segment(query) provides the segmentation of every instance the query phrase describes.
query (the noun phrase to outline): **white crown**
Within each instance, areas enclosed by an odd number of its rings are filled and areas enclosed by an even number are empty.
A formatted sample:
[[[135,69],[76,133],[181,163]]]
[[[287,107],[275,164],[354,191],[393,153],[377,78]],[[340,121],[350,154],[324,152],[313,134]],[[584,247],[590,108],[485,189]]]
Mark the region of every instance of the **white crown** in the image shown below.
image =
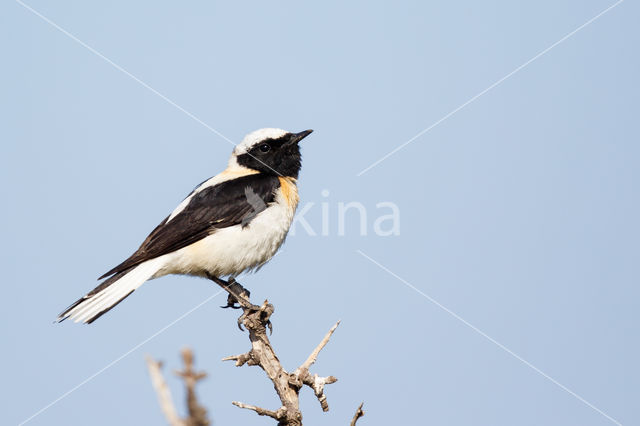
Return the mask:
[[[258,143],[264,140],[269,139],[276,139],[281,137],[290,132],[281,129],[273,128],[264,128],[252,132],[245,136],[241,143],[236,146],[233,152],[235,156],[245,153]]]

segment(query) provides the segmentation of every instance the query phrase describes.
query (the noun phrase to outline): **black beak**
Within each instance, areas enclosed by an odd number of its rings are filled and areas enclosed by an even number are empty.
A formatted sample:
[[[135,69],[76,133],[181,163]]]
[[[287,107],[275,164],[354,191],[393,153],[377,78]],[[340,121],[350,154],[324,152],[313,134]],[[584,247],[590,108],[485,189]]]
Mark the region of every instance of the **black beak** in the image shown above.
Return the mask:
[[[292,133],[289,141],[288,144],[298,143],[299,142],[313,132],[314,131],[310,129],[297,133]]]

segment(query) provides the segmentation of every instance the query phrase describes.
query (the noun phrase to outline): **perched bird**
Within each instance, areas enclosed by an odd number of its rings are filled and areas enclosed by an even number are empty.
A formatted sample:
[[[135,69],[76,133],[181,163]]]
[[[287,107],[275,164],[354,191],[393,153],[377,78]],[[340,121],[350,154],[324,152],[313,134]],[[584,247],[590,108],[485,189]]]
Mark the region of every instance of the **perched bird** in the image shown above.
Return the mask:
[[[301,165],[301,157],[298,143],[313,131],[309,130],[298,133],[292,133],[279,129],[268,128],[252,132],[234,148],[227,169],[200,184],[151,232],[138,249],[129,258],[100,277],[107,279],[59,315],[57,322],[70,318],[78,322],[91,323],[117,305],[146,281],[170,274],[180,274],[204,277],[234,277],[243,272],[256,270],[270,260],[284,241],[294,216],[298,201],[297,180]]]

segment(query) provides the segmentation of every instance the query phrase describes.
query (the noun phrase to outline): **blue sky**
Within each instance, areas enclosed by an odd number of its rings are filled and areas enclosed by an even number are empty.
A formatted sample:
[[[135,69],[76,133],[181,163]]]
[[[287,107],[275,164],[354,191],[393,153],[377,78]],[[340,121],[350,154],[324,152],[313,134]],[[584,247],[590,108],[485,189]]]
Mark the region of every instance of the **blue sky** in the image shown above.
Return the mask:
[[[240,280],[258,301],[267,298],[275,305],[273,343],[286,369],[295,370],[338,318],[343,321],[313,370],[340,380],[326,389],[331,411],[324,414],[308,388],[300,396],[306,424],[347,424],[358,404],[365,400],[364,425],[440,425],[639,424],[640,379],[638,333],[640,147],[637,128],[640,65],[637,3],[606,1],[472,2],[468,1],[315,3],[283,2],[47,2],[35,0],[1,4],[0,164],[3,300],[1,314],[4,420],[7,424],[157,424],[164,423],[144,365],[144,353],[164,360],[175,398],[183,398],[180,382],[168,373],[179,366],[179,351],[185,344],[195,349],[197,366],[210,374],[198,391],[216,424],[271,424],[270,420],[232,406],[232,399],[275,409],[279,401],[262,371],[220,362],[222,357],[247,351],[249,342],[235,327],[236,313],[219,309],[225,298],[207,280],[168,276],[146,284],[118,308],[91,326],[51,323],[60,311],[95,285],[97,277],[126,257],[196,184],[224,169],[233,144],[257,127],[316,130],[304,143],[300,191],[304,217],[319,235],[297,231],[268,266]],[[374,219],[389,212],[375,205],[387,202],[399,208],[399,235],[379,236],[374,231]],[[357,201],[368,213],[363,237],[355,209],[346,214],[344,235],[338,235],[339,204]],[[417,138],[369,170],[372,164],[420,133]]]

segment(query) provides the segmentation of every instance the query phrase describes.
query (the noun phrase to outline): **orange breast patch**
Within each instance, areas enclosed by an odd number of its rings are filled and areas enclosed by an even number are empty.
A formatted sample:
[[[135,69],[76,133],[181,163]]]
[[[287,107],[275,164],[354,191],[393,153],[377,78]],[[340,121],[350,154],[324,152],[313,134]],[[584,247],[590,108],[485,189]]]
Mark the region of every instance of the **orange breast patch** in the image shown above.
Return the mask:
[[[288,207],[294,209],[296,208],[299,200],[299,196],[295,179],[288,177],[279,177],[280,189],[284,197]]]

